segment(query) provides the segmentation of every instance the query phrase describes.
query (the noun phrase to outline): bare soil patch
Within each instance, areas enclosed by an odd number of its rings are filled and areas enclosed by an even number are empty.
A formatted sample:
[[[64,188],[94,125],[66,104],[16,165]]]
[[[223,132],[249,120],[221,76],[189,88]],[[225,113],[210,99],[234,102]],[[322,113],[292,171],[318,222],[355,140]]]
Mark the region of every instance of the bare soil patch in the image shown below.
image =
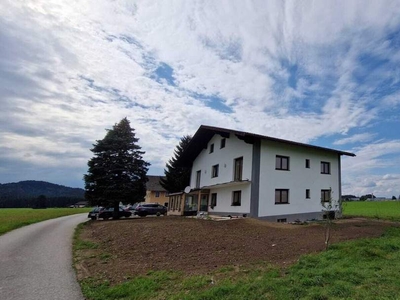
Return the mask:
[[[80,279],[90,276],[100,276],[112,283],[117,283],[137,275],[144,274],[152,270],[175,270],[190,274],[201,274],[211,272],[228,265],[244,265],[264,261],[280,266],[286,266],[298,260],[301,255],[318,252],[324,250],[324,225],[320,223],[303,225],[280,224],[250,219],[240,219],[225,221],[215,221],[178,217],[150,218],[133,218],[116,221],[95,221],[85,226],[81,238],[99,244],[99,249],[81,250],[77,251],[77,271]],[[339,221],[333,223],[331,243],[335,243],[348,240],[369,237],[379,237],[391,223],[357,218]]]

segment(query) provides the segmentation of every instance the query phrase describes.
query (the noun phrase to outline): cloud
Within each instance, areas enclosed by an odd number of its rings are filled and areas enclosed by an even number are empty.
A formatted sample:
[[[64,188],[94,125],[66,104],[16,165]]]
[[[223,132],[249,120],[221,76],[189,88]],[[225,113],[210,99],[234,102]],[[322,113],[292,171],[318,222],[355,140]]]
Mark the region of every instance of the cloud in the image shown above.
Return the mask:
[[[363,172],[373,169],[378,168],[397,168],[397,163],[400,159],[400,140],[394,140],[390,141],[379,141],[372,143],[367,144],[361,147],[355,148],[351,150],[357,155],[353,158],[345,157],[343,160],[343,169],[347,172],[352,172],[356,173]]]
[[[357,144],[357,157],[352,160],[343,159],[343,170],[351,175],[383,168],[391,168],[391,162],[398,159],[398,140],[381,132],[370,133],[370,127],[384,119],[395,119],[398,114],[399,66],[399,6],[396,1],[306,2],[259,1],[245,2],[179,1],[175,2],[117,1],[25,1],[24,5],[7,0],[0,3],[0,125],[0,136],[5,146],[0,158],[8,167],[0,169],[0,181],[6,181],[11,168],[21,168],[21,179],[33,165],[42,175],[41,166],[49,173],[65,168],[77,179],[85,171],[86,162],[91,156],[90,145],[105,136],[105,130],[124,117],[128,117],[152,166],[151,172],[160,173],[182,135],[194,133],[201,124],[233,128],[303,142],[312,142],[322,138],[333,138],[332,142],[321,146]],[[372,139],[385,140],[382,144],[367,145]],[[390,160],[384,155],[395,155]]]
[[[352,144],[362,142],[368,142],[372,140],[374,138],[375,134],[367,133],[364,133],[360,134],[356,134],[352,136],[347,138],[343,138],[334,142],[333,144],[335,145],[339,145]]]
[[[381,175],[365,174],[364,176],[357,178],[359,179],[357,183],[355,183],[350,180],[345,180],[343,184],[343,189],[342,193],[346,194],[350,193],[359,196],[367,194],[373,194],[378,197],[392,197],[393,195],[397,198],[400,193],[398,187],[400,183],[400,173],[393,176],[398,178],[384,179]]]
[[[391,193],[400,194],[399,185],[400,187],[400,175],[398,172],[398,166],[400,162],[400,140],[394,140],[392,141],[381,141],[370,143],[358,148],[352,149],[355,153],[357,157],[344,157],[342,160],[343,182],[346,182],[343,193],[354,193],[360,195],[372,192],[366,188],[374,187],[373,191],[375,195],[390,196]],[[383,172],[388,172],[392,172],[382,175],[379,173]],[[376,184],[374,186],[369,184]]]
[[[381,178],[384,180],[395,180],[399,179],[399,176],[392,174],[386,174]]]
[[[359,186],[363,188],[372,188],[377,186],[377,184],[373,181],[367,181],[363,180],[360,184],[359,182]]]

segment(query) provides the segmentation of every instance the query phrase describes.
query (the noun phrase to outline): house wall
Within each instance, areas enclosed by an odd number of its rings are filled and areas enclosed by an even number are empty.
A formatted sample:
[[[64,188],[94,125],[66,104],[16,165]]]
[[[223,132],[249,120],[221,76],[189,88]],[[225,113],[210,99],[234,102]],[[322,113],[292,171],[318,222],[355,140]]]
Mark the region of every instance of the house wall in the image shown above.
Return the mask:
[[[340,169],[340,163],[338,154],[325,151],[270,141],[262,140],[261,146],[259,194],[258,217],[272,217],[268,219],[286,218],[290,221],[297,219],[305,219],[320,218],[323,208],[321,202],[321,189],[332,189],[332,199],[337,200],[340,196],[339,175]],[[279,170],[275,170],[275,161],[276,155],[286,156],[290,157],[290,171]],[[275,189],[289,189],[289,204],[275,204]],[[330,168],[331,174],[321,174],[320,169],[321,161],[330,162]],[[310,159],[310,168],[305,168],[305,160]],[[310,189],[310,198],[306,200],[306,189]]]
[[[223,188],[211,189],[210,194],[209,204],[211,200],[211,194],[216,192],[217,196],[217,205],[213,208],[209,207],[209,213],[212,214],[236,215],[249,214],[250,210],[250,196],[251,186],[249,182],[245,184]],[[236,190],[241,190],[241,206],[231,206],[232,200],[232,195],[233,191],[238,191]]]
[[[225,183],[232,182],[234,178],[234,161],[236,158],[243,157],[243,163],[242,180],[251,180],[252,152],[252,145],[240,140],[232,133],[226,140],[225,147],[221,149],[220,146],[222,137],[219,135],[214,135],[207,145],[207,149],[202,150],[193,163],[191,174],[191,181],[190,185],[192,189],[196,188],[196,172],[201,169],[201,174],[200,187],[210,186]],[[217,193],[217,205],[213,210],[209,209],[210,212],[216,212],[248,213],[250,205],[250,184],[245,185],[241,185],[225,187],[211,188],[209,202],[211,201],[211,193]],[[232,206],[232,192],[238,190],[242,190],[241,206]],[[218,177],[212,178],[212,167],[217,164],[219,165],[219,172]],[[215,144],[213,153],[209,153],[211,144]]]
[[[159,197],[156,197],[156,195],[157,191],[151,191],[147,190],[146,192],[145,201],[147,203],[158,203],[162,205],[165,205],[165,203],[168,203],[169,199],[166,195],[168,194],[164,191],[159,191]]]

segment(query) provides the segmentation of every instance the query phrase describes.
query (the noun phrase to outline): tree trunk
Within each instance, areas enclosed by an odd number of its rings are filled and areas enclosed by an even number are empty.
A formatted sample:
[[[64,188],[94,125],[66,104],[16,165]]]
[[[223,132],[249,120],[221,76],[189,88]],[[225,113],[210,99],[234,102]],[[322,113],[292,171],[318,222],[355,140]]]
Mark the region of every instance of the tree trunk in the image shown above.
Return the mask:
[[[328,250],[331,236],[331,232],[332,220],[331,220],[329,215],[327,215],[326,223],[325,228],[325,250]]]
[[[113,219],[115,220],[119,219],[119,201],[114,201],[114,206],[113,204],[114,209],[113,214]]]

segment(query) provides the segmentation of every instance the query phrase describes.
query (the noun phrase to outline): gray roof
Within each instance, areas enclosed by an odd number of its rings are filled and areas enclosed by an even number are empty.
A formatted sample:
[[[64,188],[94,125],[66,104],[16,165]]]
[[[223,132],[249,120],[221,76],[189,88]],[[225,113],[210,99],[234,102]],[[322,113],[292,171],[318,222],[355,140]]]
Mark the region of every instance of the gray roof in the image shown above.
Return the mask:
[[[146,183],[146,190],[155,191],[167,191],[161,186],[160,181],[161,178],[165,178],[165,176],[157,176],[149,175],[147,176],[148,180]]]
[[[88,201],[78,201],[80,202],[76,202],[75,205],[88,205]]]
[[[178,164],[184,166],[189,166],[202,150],[207,148],[207,145],[211,138],[216,134],[218,134],[224,137],[229,138],[230,134],[235,135],[240,139],[247,143],[252,144],[257,141],[263,140],[267,140],[279,142],[291,145],[304,147],[312,149],[316,149],[348,156],[355,156],[355,154],[338,150],[307,144],[286,140],[276,138],[252,133],[246,132],[223,128],[201,125],[197,131],[192,138],[189,144],[184,152],[178,160]]]

